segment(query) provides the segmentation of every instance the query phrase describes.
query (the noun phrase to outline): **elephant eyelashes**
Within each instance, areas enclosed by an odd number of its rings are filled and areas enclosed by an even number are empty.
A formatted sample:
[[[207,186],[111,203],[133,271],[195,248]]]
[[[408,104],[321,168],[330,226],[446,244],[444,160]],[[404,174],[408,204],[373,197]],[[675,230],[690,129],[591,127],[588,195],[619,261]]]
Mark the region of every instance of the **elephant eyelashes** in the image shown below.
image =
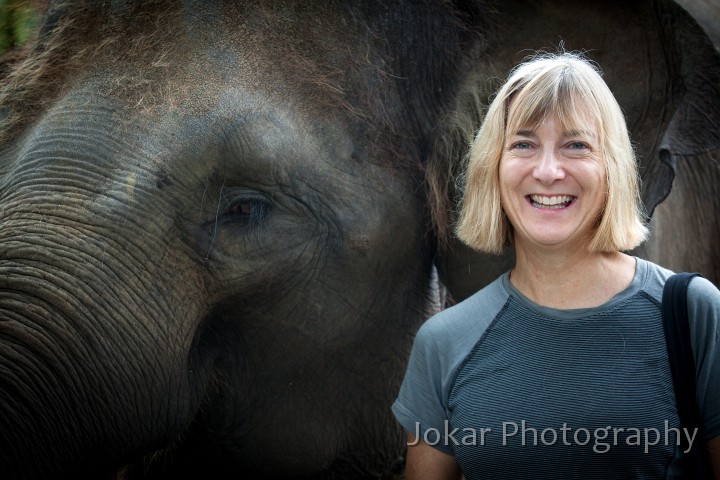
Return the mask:
[[[252,227],[257,225],[266,218],[271,208],[270,204],[266,200],[255,198],[239,198],[228,201],[223,216],[217,219],[222,223],[234,223]]]

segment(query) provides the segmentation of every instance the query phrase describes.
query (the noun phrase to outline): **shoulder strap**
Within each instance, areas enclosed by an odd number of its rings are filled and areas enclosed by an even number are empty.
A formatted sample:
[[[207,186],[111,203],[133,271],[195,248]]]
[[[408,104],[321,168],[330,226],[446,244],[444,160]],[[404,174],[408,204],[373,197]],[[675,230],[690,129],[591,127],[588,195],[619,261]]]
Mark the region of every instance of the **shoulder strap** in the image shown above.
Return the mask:
[[[690,336],[687,303],[687,291],[690,281],[700,274],[683,272],[674,275],[668,278],[663,291],[662,304],[662,312],[666,342],[674,386],[677,408],[682,428],[686,429],[692,435],[693,429],[698,429],[691,450],[685,457],[684,468],[684,477],[700,479],[708,477],[709,471],[706,461],[701,420],[696,399],[696,368],[690,340]],[[688,448],[688,442],[685,434],[681,432],[681,446],[685,452]]]

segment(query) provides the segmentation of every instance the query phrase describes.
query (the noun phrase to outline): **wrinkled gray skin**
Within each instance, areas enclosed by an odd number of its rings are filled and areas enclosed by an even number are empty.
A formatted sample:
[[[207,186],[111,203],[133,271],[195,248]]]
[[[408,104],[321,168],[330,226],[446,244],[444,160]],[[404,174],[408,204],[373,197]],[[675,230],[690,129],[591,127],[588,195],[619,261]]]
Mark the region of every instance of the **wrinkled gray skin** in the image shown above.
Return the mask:
[[[655,236],[641,252],[674,268],[699,270],[717,281],[720,262],[712,243],[718,232],[720,60],[699,27],[673,3],[549,2],[503,2],[496,10],[468,2],[454,8],[434,2],[352,3],[354,7],[261,2],[234,8],[227,2],[187,2],[180,11],[143,1],[146,17],[125,1],[92,7],[70,25],[63,19],[77,15],[72,6],[52,8],[33,61],[37,69],[4,80],[6,97],[0,105],[6,136],[0,148],[0,470],[5,478],[179,478],[378,478],[403,453],[402,433],[389,412],[416,329],[444,301],[433,263],[454,299],[461,299],[507,268],[509,259],[477,255],[453,242],[442,213],[453,212],[453,189],[432,195],[425,184],[447,186],[479,118],[479,111],[508,69],[536,48],[586,49],[601,66],[626,113],[642,164],[644,200],[650,212],[674,188],[669,200],[655,210]]]

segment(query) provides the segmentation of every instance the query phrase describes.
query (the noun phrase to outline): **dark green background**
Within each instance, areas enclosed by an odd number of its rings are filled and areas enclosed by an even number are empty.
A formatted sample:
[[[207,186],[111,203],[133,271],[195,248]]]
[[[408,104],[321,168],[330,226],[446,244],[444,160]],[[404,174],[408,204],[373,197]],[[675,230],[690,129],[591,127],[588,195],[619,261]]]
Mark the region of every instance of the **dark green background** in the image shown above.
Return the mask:
[[[37,24],[38,17],[35,4],[26,0],[0,0],[0,55],[4,54],[7,50],[27,42],[31,39],[35,28]]]

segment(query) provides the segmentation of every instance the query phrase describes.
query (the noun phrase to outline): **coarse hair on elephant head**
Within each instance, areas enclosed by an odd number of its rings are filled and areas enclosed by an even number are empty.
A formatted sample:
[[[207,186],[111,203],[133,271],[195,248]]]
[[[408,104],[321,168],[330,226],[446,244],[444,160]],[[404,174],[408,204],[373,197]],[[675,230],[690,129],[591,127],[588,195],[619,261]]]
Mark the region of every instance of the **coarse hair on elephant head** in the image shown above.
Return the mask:
[[[269,94],[287,96],[286,85],[290,84],[309,101],[295,106],[309,109],[306,114],[315,114],[317,109],[341,109],[360,125],[371,144],[394,155],[409,145],[416,153],[388,160],[394,168],[403,167],[410,173],[424,170],[429,149],[428,139],[445,127],[437,124],[437,117],[455,97],[458,70],[469,68],[475,61],[479,45],[494,25],[492,11],[481,2],[447,2],[425,1],[403,13],[399,8],[403,2],[388,6],[377,2],[341,2],[331,5],[302,6],[296,2],[250,2],[246,4],[219,1],[210,3],[222,8],[225,19],[213,19],[221,23],[253,14],[252,24],[242,24],[223,41],[226,45],[239,40],[251,43],[243,52],[248,59],[262,64],[262,73],[271,76],[271,82],[263,84]],[[186,64],[173,61],[187,53],[176,28],[187,20],[188,9],[199,5],[161,0],[111,2],[95,1],[52,1],[34,50],[6,79],[1,94],[4,122],[0,140],[7,140],[45,111],[48,100],[63,94],[69,81],[112,72],[112,81],[102,84],[102,93],[123,99],[138,112],[146,112],[179,95],[164,79],[180,75]],[[356,35],[357,51],[340,48],[319,34],[329,15],[346,16],[327,35]],[[298,24],[294,16],[307,14],[317,8],[317,17],[308,25]],[[427,15],[416,15],[422,7],[428,11]],[[197,32],[184,32],[183,40]],[[129,63],[137,66],[131,70],[123,68]],[[398,72],[408,77],[397,78]]]

